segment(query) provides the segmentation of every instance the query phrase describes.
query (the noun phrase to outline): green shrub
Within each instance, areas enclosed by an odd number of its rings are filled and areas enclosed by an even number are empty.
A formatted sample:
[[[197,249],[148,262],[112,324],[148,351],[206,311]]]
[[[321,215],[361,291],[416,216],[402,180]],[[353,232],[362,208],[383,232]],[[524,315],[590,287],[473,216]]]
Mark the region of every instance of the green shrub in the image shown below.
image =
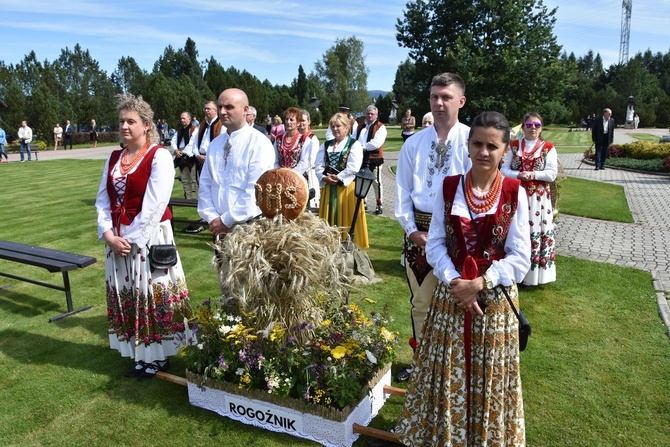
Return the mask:
[[[625,158],[608,158],[605,165],[609,166],[623,168],[633,169],[641,171],[654,172],[663,172],[663,159],[658,158],[656,159],[641,159],[629,158],[623,157]]]
[[[641,141],[637,141],[622,146],[627,157],[638,159],[643,159],[647,160],[652,159],[663,159],[670,156],[670,143],[657,143]]]

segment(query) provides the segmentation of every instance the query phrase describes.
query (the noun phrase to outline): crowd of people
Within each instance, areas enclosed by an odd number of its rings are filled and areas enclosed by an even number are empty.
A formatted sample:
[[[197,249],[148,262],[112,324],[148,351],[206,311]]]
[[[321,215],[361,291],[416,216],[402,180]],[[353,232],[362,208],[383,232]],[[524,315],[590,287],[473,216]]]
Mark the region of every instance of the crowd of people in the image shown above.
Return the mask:
[[[413,362],[397,373],[397,381],[409,381],[401,417],[395,430],[399,440],[408,446],[487,445],[525,446],[525,427],[520,373],[518,321],[512,306],[519,307],[519,285],[534,286],[556,281],[555,246],[551,183],[556,179],[558,168],[556,147],[542,138],[543,118],[533,111],[523,116],[521,137],[512,141],[509,121],[498,112],[484,112],[476,116],[469,127],[459,121],[459,112],[466,102],[464,80],[455,73],[440,73],[430,82],[430,112],[423,117],[421,131],[415,131],[415,120],[408,108],[402,120],[403,143],[397,163],[394,215],[404,231],[403,262],[410,291]],[[329,121],[327,136],[322,144],[312,132],[309,112],[293,107],[257,126],[256,113],[243,90],[231,88],[203,106],[204,120],[198,123],[189,112],[183,112],[169,151],[159,145],[160,138],[150,105],[129,93],[120,97],[118,108],[123,148],[112,153],[105,166],[96,202],[99,239],[105,242],[109,345],[136,362],[126,375],[145,379],[169,367],[168,359],[187,338],[191,308],[184,272],[174,242],[168,206],[177,167],[186,199],[197,199],[197,211],[216,242],[237,226],[246,224],[262,214],[255,200],[255,183],[264,171],[283,167],[304,175],[311,191],[309,208],[341,231],[345,240],[355,211],[359,217],[352,240],[361,248],[369,247],[365,207],[354,195],[354,180],[361,167],[368,165],[375,174],[376,213],[381,214],[383,200],[380,174],[387,131],[374,104],[367,107],[364,121],[356,122],[343,104]],[[153,265],[152,247],[174,247],[170,265]],[[611,143],[609,130],[614,129],[606,108],[598,137],[602,146]]]

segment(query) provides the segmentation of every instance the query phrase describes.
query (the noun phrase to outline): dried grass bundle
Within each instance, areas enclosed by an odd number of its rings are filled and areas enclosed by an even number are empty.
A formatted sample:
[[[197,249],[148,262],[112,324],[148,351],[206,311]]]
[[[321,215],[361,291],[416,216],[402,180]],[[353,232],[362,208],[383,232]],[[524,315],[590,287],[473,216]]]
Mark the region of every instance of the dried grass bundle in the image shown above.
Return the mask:
[[[240,290],[244,288],[246,292],[245,311],[254,313],[256,320],[255,328],[263,329],[273,322],[281,322],[287,329],[287,336],[302,338],[305,332],[299,330],[302,323],[321,324],[324,309],[319,300],[326,296],[341,300],[346,287],[339,231],[325,221],[310,213],[305,213],[291,222],[280,215],[273,219],[262,218],[249,224],[235,227],[216,247],[220,251],[219,281],[226,290]]]

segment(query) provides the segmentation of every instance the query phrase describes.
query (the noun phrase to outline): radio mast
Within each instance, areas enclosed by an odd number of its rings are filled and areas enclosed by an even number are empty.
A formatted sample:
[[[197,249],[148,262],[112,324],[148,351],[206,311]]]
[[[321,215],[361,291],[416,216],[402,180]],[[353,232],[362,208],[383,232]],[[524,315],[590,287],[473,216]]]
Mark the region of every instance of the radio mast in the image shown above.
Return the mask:
[[[621,32],[620,43],[619,60],[619,64],[624,64],[628,62],[629,56],[629,49],[630,27],[632,7],[632,0],[623,0],[622,7]]]

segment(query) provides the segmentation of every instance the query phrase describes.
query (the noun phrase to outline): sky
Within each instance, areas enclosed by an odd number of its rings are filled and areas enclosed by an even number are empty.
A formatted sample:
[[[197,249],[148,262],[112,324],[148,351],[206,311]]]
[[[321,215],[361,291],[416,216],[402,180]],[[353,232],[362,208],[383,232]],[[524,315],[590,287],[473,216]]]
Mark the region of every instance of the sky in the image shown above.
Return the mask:
[[[0,59],[7,64],[17,64],[31,51],[35,51],[38,60],[54,62],[67,46],[71,51],[78,42],[110,76],[121,57],[132,56],[142,69],[150,71],[167,46],[183,48],[188,36],[195,41],[201,62],[212,56],[224,67],[233,66],[240,70],[245,69],[262,81],[266,79],[273,84],[290,84],[297,75],[300,64],[308,74],[337,39],[354,35],[364,42],[369,90],[391,91],[397,67],[408,55],[407,49],[398,46],[395,36],[395,25],[405,9],[406,0],[389,0],[324,2],[319,0],[258,0],[235,1],[186,0],[181,2],[169,0],[77,0],[58,2],[38,0],[0,0]],[[595,2],[580,0],[543,0],[548,9],[558,7],[554,33],[565,51],[574,53],[578,57],[590,50],[601,54],[605,68],[619,61],[622,8],[622,0],[602,0]],[[670,52],[670,0],[645,1],[633,0],[629,56],[650,49],[654,52]]]

